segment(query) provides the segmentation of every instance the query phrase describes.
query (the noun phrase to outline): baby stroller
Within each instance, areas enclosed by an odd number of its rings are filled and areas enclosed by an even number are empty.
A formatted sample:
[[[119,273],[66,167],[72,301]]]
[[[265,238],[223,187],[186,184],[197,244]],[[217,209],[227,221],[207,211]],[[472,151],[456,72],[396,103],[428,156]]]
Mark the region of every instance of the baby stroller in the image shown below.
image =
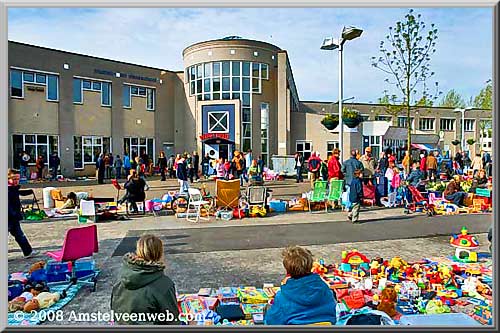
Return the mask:
[[[406,192],[404,196],[405,200],[405,213],[408,214],[419,211],[425,212],[429,216],[433,216],[436,214],[434,205],[428,203],[428,201],[416,187],[409,185],[403,187],[404,191]]]

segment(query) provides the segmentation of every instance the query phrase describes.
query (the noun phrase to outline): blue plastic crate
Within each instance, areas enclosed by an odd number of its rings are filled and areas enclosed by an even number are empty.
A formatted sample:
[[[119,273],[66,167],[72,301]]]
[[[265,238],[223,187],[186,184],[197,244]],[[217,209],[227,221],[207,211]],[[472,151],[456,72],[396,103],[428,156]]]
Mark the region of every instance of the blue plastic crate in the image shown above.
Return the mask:
[[[86,258],[82,258],[75,261],[74,268],[73,268],[76,272],[83,271],[94,271],[95,269],[95,260],[90,257],[84,257]]]
[[[66,262],[48,261],[46,265],[46,269],[47,275],[52,274],[60,274],[67,273],[71,272],[71,262]]]
[[[287,211],[287,203],[284,201],[270,201],[269,203],[269,207],[274,211],[279,213],[283,213]]]

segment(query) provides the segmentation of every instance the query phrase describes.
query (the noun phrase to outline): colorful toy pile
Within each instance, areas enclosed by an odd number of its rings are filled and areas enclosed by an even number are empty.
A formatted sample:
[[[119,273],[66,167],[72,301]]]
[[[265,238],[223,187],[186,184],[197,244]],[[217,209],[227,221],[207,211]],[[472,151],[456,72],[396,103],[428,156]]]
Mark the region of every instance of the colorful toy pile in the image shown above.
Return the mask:
[[[394,324],[430,318],[434,315],[448,314],[452,317],[475,319],[479,324],[492,325],[492,314],[491,261],[471,255],[446,258],[429,258],[416,262],[408,262],[397,256],[387,260],[380,258],[369,259],[357,250],[342,251],[342,259],[339,265],[326,265],[322,259],[314,263],[312,273],[320,275],[333,292],[337,300],[337,324],[346,322],[346,319],[356,313],[383,312],[391,318]],[[272,300],[279,288],[266,285],[261,289],[254,287],[230,287],[215,289],[203,288],[196,294],[178,296],[180,310],[193,314],[197,325],[254,325],[263,323],[264,309],[267,304],[272,304]],[[450,243],[455,246],[458,240],[461,250],[477,247],[477,241],[474,237],[467,235],[467,230],[463,227],[461,236],[453,236]],[[460,239],[468,240],[468,244]],[[286,277],[281,283],[286,283]]]

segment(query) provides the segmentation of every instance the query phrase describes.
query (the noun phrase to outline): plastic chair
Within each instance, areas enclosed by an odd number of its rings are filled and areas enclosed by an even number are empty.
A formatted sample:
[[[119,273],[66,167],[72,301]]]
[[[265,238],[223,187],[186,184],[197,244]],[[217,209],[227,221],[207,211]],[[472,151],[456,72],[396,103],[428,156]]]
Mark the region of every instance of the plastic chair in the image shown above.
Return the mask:
[[[117,191],[117,197],[116,201],[118,202],[120,200],[120,196],[119,195],[121,190],[124,190],[124,188],[119,184],[117,179],[113,179],[111,180],[112,184]]]
[[[189,196],[187,209],[186,214],[186,220],[192,222],[198,222],[200,219],[208,221],[210,218],[207,213],[207,217],[201,216],[201,208],[204,207],[210,212],[211,204],[209,201],[204,200],[199,189],[193,188],[189,188],[188,191]],[[190,217],[190,212],[192,214],[191,207],[195,214],[196,214],[194,219]]]
[[[308,201],[309,206],[309,210],[312,214],[311,205],[311,203],[316,203],[321,202],[325,204],[325,212],[327,212],[328,206],[326,202],[327,202],[327,186],[328,182],[326,181],[316,181],[314,184],[312,196],[311,197]]]
[[[327,200],[332,203],[333,203],[332,207],[335,207],[341,199],[342,194],[343,190],[344,181],[343,180],[331,179],[330,182],[328,196]]]
[[[72,266],[74,266],[76,260],[87,257],[89,257],[98,252],[97,225],[91,225],[89,226],[74,228],[67,230],[62,249],[57,251],[52,251],[46,252],[46,255],[59,262],[71,262]],[[96,279],[97,275],[96,271],[93,275],[85,277],[85,279],[77,279],[75,270],[72,269],[72,274],[67,287],[64,292],[64,293],[73,285],[77,283],[81,283],[85,285],[89,285],[93,287],[94,292],[96,288]],[[63,282],[51,283],[51,285],[65,284],[67,281]]]

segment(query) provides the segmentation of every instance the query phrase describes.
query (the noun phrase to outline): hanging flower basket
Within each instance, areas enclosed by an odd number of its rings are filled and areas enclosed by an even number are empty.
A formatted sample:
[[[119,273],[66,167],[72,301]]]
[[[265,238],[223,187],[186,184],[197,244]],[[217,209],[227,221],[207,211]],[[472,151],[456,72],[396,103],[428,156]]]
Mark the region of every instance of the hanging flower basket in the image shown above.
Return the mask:
[[[350,128],[354,128],[358,126],[363,120],[361,116],[357,110],[355,110],[344,108],[343,111],[342,118],[343,122],[346,126]]]
[[[471,139],[467,139],[467,144],[469,145],[473,145],[476,141],[474,139],[470,138]]]
[[[339,120],[338,116],[333,115],[329,114],[331,115],[326,115],[321,121],[322,124],[326,129],[331,130],[335,129],[339,124]]]
[[[459,140],[458,140],[454,140],[450,142],[455,146],[456,146],[461,143],[460,142]]]

